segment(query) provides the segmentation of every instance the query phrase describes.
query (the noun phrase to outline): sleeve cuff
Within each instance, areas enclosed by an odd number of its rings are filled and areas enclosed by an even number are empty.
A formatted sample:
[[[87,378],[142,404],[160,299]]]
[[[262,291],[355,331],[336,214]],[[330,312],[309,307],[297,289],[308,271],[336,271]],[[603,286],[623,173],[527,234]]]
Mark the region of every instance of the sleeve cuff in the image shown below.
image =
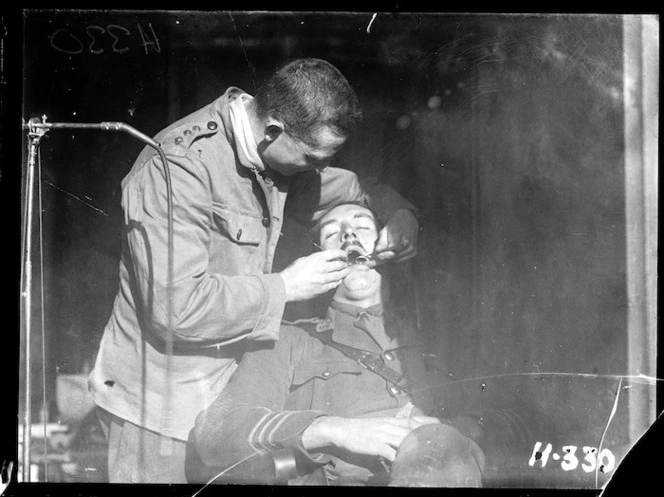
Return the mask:
[[[277,449],[286,449],[292,451],[299,465],[305,467],[305,472],[314,465],[326,464],[332,457],[321,453],[310,453],[302,446],[302,434],[311,423],[317,418],[327,414],[321,411],[307,410],[309,411],[294,411],[281,413],[272,420],[266,422],[274,426],[271,430],[263,431],[265,439],[258,441],[258,445],[271,450]]]
[[[258,276],[264,288],[264,304],[258,319],[254,328],[246,338],[252,340],[277,340],[279,336],[281,323],[283,316],[286,303],[286,291],[285,284],[281,275],[275,273],[273,274],[266,274]]]
[[[306,450],[302,444],[302,435],[306,428],[304,428],[297,437],[294,449],[300,459],[304,464],[311,465],[311,464],[318,465],[323,465],[331,461],[333,457],[331,455],[318,452],[310,452]],[[323,413],[320,413],[311,419],[307,426],[317,418],[328,415]]]

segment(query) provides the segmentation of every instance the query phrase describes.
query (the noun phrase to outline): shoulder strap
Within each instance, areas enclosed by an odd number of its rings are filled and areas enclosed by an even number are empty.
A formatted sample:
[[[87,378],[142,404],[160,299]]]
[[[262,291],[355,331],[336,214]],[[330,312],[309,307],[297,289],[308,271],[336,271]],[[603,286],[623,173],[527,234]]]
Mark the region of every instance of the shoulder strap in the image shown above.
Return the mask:
[[[376,353],[342,344],[334,341],[331,336],[332,328],[328,326],[326,330],[321,325],[326,323],[326,321],[302,320],[305,322],[299,322],[293,323],[314,337],[345,355],[373,373],[377,374],[396,387],[404,392],[409,393],[410,387],[408,380],[405,375],[398,372],[386,365],[384,360],[381,354]]]

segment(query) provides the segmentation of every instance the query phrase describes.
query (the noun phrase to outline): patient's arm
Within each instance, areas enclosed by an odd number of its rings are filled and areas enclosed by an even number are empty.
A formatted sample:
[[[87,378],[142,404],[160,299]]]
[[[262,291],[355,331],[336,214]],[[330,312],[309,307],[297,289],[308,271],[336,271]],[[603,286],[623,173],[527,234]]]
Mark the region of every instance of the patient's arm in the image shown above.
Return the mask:
[[[270,482],[268,470],[271,455],[281,452],[290,452],[303,464],[305,473],[327,459],[326,454],[342,456],[346,454],[380,456],[391,461],[401,440],[416,427],[427,423],[438,422],[437,418],[417,417],[401,419],[397,418],[345,418],[329,416],[324,412],[315,410],[287,411],[285,407],[295,368],[306,352],[299,340],[309,339],[307,334],[282,327],[282,335],[278,341],[267,345],[250,345],[253,349],[246,352],[227,386],[212,404],[197,416],[195,425],[190,433],[187,451],[187,477],[191,483],[205,482],[227,471],[236,480],[242,478],[251,483]]]
[[[335,453],[337,449],[355,454],[383,457],[392,463],[395,457],[397,449],[405,437],[414,429],[425,424],[441,422],[436,418],[430,417],[402,418],[388,417],[366,418],[348,418],[333,416],[323,416],[315,419],[304,431],[301,439],[303,448],[311,452]]]
[[[287,328],[282,328],[280,340],[264,344],[247,344],[250,348],[244,355],[227,386],[209,407],[197,416],[195,426],[190,432],[187,450],[187,478],[191,483],[205,482],[226,472],[233,472],[235,480],[241,477],[252,483],[269,483],[270,474],[255,468],[269,465],[271,455],[279,451],[290,451],[302,458],[309,459],[308,452],[301,447],[300,436],[306,427],[317,417],[326,414],[320,411],[285,411],[285,404],[292,381],[293,371],[299,361],[302,347],[298,345],[298,340],[309,335],[294,333]]]

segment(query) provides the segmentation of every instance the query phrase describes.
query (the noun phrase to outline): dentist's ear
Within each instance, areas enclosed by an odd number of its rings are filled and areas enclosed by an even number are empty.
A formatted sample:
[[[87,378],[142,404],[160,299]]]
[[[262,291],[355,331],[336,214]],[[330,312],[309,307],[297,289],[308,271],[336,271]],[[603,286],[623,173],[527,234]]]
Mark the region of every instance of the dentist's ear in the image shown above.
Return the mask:
[[[284,128],[283,124],[279,121],[272,118],[269,118],[265,128],[265,140],[268,142],[272,142],[276,140],[280,134],[284,132]]]

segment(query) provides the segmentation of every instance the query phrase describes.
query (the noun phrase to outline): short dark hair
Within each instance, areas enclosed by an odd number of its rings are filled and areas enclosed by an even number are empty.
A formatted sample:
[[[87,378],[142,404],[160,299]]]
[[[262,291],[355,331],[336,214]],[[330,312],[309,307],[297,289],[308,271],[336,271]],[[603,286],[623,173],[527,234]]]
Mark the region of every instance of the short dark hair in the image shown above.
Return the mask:
[[[264,119],[270,116],[282,122],[288,135],[305,143],[314,145],[312,139],[315,133],[323,127],[328,127],[337,135],[346,137],[361,118],[357,96],[347,80],[336,67],[324,60],[312,58],[295,59],[279,67],[258,89],[254,97],[258,116]]]

